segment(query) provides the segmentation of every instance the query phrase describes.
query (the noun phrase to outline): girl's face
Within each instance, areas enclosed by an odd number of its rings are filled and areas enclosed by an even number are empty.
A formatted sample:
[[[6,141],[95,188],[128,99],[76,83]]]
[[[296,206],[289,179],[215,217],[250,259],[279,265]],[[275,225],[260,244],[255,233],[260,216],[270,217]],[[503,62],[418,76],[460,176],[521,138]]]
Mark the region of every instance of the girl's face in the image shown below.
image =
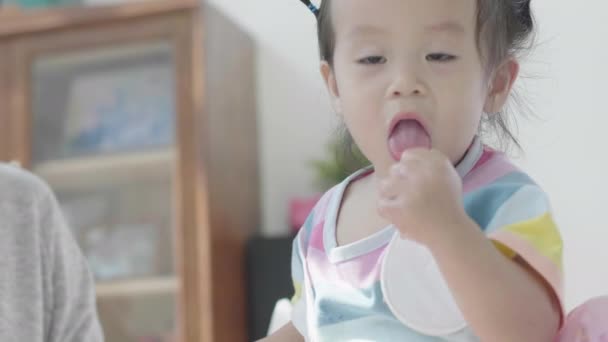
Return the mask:
[[[417,119],[424,128],[424,142],[441,151],[455,164],[462,158],[477,132],[483,112],[493,113],[499,111],[508,96],[512,82],[517,75],[518,65],[515,60],[510,60],[487,75],[481,61],[477,43],[476,26],[476,0],[332,0],[331,12],[336,43],[333,68],[322,61],[321,69],[331,94],[335,109],[342,116],[357,145],[373,164],[379,174],[386,174],[390,165],[395,162],[395,155],[389,147],[396,119],[406,116]]]

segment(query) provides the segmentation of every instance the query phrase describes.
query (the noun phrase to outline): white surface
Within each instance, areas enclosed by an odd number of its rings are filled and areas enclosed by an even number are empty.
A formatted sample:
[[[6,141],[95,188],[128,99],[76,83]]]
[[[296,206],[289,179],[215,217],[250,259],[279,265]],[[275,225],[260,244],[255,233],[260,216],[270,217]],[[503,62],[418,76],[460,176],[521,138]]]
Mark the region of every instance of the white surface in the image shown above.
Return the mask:
[[[576,305],[590,297],[608,293],[608,267],[603,265],[608,258],[608,224],[603,212],[606,201],[603,197],[608,191],[608,154],[602,150],[608,145],[608,114],[605,103],[608,74],[608,46],[605,42],[608,32],[605,14],[608,10],[608,2],[601,0],[536,0],[532,2],[540,25],[539,46],[524,67],[524,75],[531,77],[522,93],[540,120],[530,121],[520,120],[520,133],[527,158],[520,162],[541,184],[550,195],[566,244],[565,268],[567,276],[566,290],[568,307]],[[264,230],[269,236],[285,233],[287,229],[287,201],[291,195],[311,193],[312,172],[306,166],[306,160],[323,154],[322,146],[335,121],[319,76],[314,21],[298,0],[209,0],[213,4],[238,22],[258,40],[259,100]]]
[[[272,314],[269,326],[268,335],[272,334],[289,322],[291,318],[292,306],[291,302],[287,299],[280,299],[276,304]]]

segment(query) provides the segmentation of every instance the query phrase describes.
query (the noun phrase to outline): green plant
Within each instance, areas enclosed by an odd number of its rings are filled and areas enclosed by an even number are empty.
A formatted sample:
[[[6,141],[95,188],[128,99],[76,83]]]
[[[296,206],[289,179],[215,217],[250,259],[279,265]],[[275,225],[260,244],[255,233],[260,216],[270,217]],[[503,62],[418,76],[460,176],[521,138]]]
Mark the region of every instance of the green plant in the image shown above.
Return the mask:
[[[327,145],[328,158],[321,160],[313,160],[309,163],[316,171],[316,184],[321,191],[325,191],[337,184],[356,171],[371,164],[368,160],[354,144],[345,143],[343,139],[337,134]]]

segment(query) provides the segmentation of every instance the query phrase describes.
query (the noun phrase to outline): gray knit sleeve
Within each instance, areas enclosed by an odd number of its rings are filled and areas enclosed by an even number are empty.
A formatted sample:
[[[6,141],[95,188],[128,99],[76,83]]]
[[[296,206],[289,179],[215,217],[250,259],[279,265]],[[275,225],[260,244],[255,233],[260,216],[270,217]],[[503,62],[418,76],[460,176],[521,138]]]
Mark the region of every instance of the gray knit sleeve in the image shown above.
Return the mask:
[[[47,330],[46,337],[46,342],[94,342],[103,341],[103,336],[97,314],[94,282],[85,259],[71,234],[54,195],[47,189],[39,198],[38,208],[40,213],[39,220],[42,237],[43,273],[43,279],[45,295],[47,302],[45,317]]]

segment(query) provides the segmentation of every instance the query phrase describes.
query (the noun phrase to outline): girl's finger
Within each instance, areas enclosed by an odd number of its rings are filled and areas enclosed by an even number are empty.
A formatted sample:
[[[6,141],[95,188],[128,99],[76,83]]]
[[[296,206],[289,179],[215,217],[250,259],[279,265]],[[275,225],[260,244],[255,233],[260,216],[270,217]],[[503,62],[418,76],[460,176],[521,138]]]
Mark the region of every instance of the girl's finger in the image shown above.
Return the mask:
[[[399,192],[399,187],[396,181],[389,179],[385,180],[380,181],[379,189],[379,197],[387,199],[394,199],[399,195],[400,191]]]
[[[402,178],[407,176],[407,168],[404,164],[400,162],[401,163],[396,163],[391,166],[390,171],[390,176],[393,177],[398,178]]]
[[[400,207],[401,201],[398,199],[384,199],[382,198],[378,200],[377,206],[378,212],[381,216],[390,221],[390,218],[394,216],[394,214],[400,211]]]

